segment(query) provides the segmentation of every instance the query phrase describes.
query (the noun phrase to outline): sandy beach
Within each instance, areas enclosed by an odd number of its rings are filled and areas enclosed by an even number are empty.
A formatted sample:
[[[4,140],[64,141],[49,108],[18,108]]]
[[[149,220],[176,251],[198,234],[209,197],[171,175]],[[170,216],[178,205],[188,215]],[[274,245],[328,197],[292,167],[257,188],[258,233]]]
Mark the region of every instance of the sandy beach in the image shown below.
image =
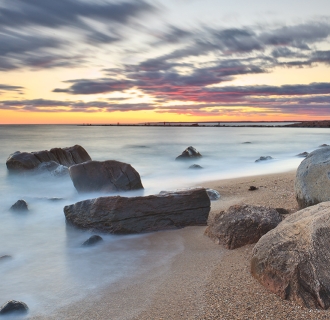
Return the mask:
[[[188,227],[183,229],[159,232],[151,234],[148,238],[156,251],[159,244],[165,241],[182,241],[183,247],[180,253],[175,255],[168,263],[150,269],[142,270],[138,278],[129,278],[99,292],[99,294],[78,302],[58,311],[56,314],[47,316],[47,319],[182,319],[328,319],[330,315],[329,311],[311,310],[299,307],[288,301],[284,301],[272,293],[267,292],[250,274],[250,256],[254,245],[250,245],[234,250],[227,250],[211,241],[208,237],[204,236],[205,227]],[[289,172],[208,182],[201,185],[219,191],[221,195],[221,200],[212,202],[211,215],[232,205],[242,203],[282,208],[292,212],[298,211],[297,204],[295,199],[293,185],[296,171]],[[155,262],[145,257],[145,266]],[[259,189],[253,191],[247,190],[253,185]],[[43,317],[36,317],[33,319],[43,319]]]

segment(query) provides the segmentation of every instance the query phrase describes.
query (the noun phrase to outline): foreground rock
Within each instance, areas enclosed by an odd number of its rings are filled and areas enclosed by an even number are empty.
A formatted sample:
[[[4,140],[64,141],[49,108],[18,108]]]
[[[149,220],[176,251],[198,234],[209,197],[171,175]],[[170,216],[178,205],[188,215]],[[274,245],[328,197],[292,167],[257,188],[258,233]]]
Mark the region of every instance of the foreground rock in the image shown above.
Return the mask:
[[[26,201],[24,200],[18,200],[16,203],[11,206],[10,210],[15,211],[28,211],[28,205]]]
[[[25,313],[28,311],[28,307],[24,302],[13,300],[6,302],[5,304],[0,307],[0,314],[2,315],[14,313]]]
[[[259,162],[274,159],[270,156],[261,156],[259,159],[255,160],[255,162]]]
[[[309,308],[317,308],[328,309],[330,305],[330,275],[329,271],[330,251],[330,202],[325,202],[314,206],[310,207],[297,212],[286,218],[278,227],[271,231],[261,238],[254,248],[251,263],[251,272],[254,277],[269,290],[284,299],[295,301],[300,305]]]
[[[205,232],[205,234],[218,244],[222,244],[228,249],[235,249],[245,245],[255,243],[266,233],[277,226],[282,220],[280,214],[274,209],[260,206],[242,205],[235,205],[230,207],[227,211],[222,211],[216,215],[208,222],[208,226]]]
[[[193,225],[206,225],[206,223],[210,209],[210,200],[204,188],[197,188],[199,189],[188,190],[164,194],[152,195],[144,197],[133,197],[129,198],[117,196],[111,197],[102,197],[95,199],[82,201],[75,204],[64,207],[65,216],[68,222],[80,228],[120,234],[147,232],[176,228],[180,228]]]
[[[86,163],[71,166],[69,169],[70,176],[77,191],[81,193],[86,192],[110,192],[143,189],[143,187],[139,173],[129,164],[113,160],[103,161],[104,162],[96,161],[90,161]]]
[[[189,147],[185,149],[182,153],[182,154],[177,157],[176,156],[176,160],[185,160],[199,158],[203,156],[194,148],[195,147],[190,146]]]
[[[88,239],[82,243],[82,246],[93,246],[98,243],[102,241],[103,241],[102,237],[98,235],[94,235],[92,236]]]
[[[295,182],[295,193],[296,199],[300,208],[304,208],[322,202],[330,200],[330,147],[324,147],[324,148],[313,151],[302,161],[297,170]]]
[[[213,189],[207,188],[206,190],[209,197],[211,201],[215,201],[220,199],[220,195],[219,192]]]
[[[43,163],[51,163],[46,166],[54,166],[54,162],[59,165],[69,167],[76,164],[92,160],[84,148],[78,145],[74,145],[76,146],[65,148],[54,148],[49,151],[46,150],[42,151],[28,153],[18,151],[10,155],[6,162],[7,168],[10,172],[22,172],[37,169]]]

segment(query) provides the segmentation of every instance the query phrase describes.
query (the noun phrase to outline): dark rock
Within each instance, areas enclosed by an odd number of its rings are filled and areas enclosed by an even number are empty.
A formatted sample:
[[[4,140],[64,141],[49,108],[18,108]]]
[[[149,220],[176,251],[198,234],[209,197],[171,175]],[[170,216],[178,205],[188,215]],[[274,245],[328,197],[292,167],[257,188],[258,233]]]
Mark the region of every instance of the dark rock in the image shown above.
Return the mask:
[[[270,156],[262,156],[258,159],[254,161],[257,162],[269,160],[274,159]]]
[[[303,208],[330,200],[330,147],[324,147],[311,152],[300,164],[296,172],[295,185],[295,196],[299,206],[299,208]]]
[[[303,152],[301,153],[295,156],[300,157],[306,157],[310,154],[307,152]]]
[[[5,304],[0,307],[0,314],[2,315],[14,313],[26,313],[28,310],[28,306],[23,302],[12,300],[11,301],[7,301]]]
[[[103,161],[104,162],[94,161],[90,161],[86,163],[71,166],[69,169],[70,176],[74,185],[78,192],[111,192],[144,189],[138,172],[129,164],[113,160]]]
[[[92,236],[84,242],[83,242],[82,246],[92,246],[96,244],[101,241],[103,241],[102,237],[98,235],[94,235]]]
[[[192,164],[194,165],[189,166],[189,169],[202,169],[203,167],[197,164]]]
[[[251,142],[243,142],[243,144],[251,144]]]
[[[218,244],[223,244],[228,249],[235,249],[245,245],[255,243],[265,234],[270,230],[276,227],[280,223],[282,219],[278,212],[275,209],[261,206],[241,205],[235,205],[230,207],[227,211],[222,211],[218,214],[208,221],[208,226],[205,233],[208,236]]]
[[[328,147],[330,145],[326,144],[323,144],[318,147]]]
[[[9,255],[2,255],[4,256],[0,256],[0,261],[4,261],[10,259],[11,259],[13,258]]]
[[[63,166],[69,167],[72,165],[92,160],[84,148],[78,145],[74,145],[76,146],[65,148],[54,148],[49,151],[48,150],[29,153],[25,152],[20,152],[18,151],[10,155],[6,162],[7,168],[10,172],[22,172],[37,169],[41,163],[52,163],[48,166],[54,165],[53,162]]]
[[[24,200],[18,200],[16,203],[11,206],[10,210],[15,211],[28,211],[28,205],[26,201]]]
[[[330,202],[324,202],[319,204],[299,211],[289,216],[285,219],[275,228],[262,237],[255,246],[253,250],[251,262],[251,273],[256,279],[270,291],[278,295],[283,299],[294,301],[300,305],[309,308],[317,308],[328,309],[330,305],[330,275],[329,271],[330,251]]]
[[[184,160],[198,158],[202,157],[202,156],[194,147],[190,146],[184,150],[181,155],[176,158],[176,160]]]
[[[290,213],[289,210],[288,210],[284,208],[275,208],[278,213],[282,215],[285,215]]]
[[[250,191],[254,191],[259,189],[258,188],[254,186],[250,186],[248,190]]]
[[[120,234],[147,232],[176,228],[180,228],[192,225],[205,225],[210,209],[210,200],[205,189],[200,188],[196,189],[142,197],[131,197],[129,198],[117,196],[111,197],[102,197],[95,199],[82,201],[75,204],[64,207],[65,216],[68,222],[80,228]]]
[[[211,201],[214,201],[220,199],[220,195],[218,191],[214,190],[215,189],[206,188],[206,191]]]

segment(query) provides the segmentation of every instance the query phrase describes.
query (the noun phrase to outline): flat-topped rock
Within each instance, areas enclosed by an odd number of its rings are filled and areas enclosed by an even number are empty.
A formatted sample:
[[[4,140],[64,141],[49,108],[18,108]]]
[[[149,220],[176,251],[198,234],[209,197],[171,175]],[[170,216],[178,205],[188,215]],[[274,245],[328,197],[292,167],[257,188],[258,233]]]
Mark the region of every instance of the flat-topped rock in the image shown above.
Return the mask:
[[[317,308],[328,309],[330,306],[330,275],[329,271],[330,251],[330,202],[324,202],[317,205],[309,207],[292,214],[285,219],[274,229],[270,231],[260,239],[253,249],[251,264],[251,273],[256,279],[270,291],[285,299],[294,301],[300,305],[309,308]]]
[[[79,193],[90,192],[110,192],[134,190],[143,189],[143,187],[139,173],[129,164],[113,160],[109,160],[105,161],[90,161],[86,163],[71,166],[69,169],[70,176],[75,187]]]
[[[185,149],[182,153],[182,154],[177,157],[176,156],[176,160],[185,160],[199,158],[203,156],[194,148],[195,147],[190,146],[189,147]]]
[[[147,232],[177,228],[196,225],[206,225],[207,220],[210,209],[210,200],[205,189],[202,188],[142,197],[129,197],[131,198],[117,196],[111,197],[102,197],[83,201],[64,207],[66,221],[80,228],[105,232],[119,234],[123,234]]]
[[[76,164],[92,160],[84,148],[78,145],[74,145],[76,146],[65,148],[54,148],[48,151],[48,150],[33,152],[30,153],[26,152],[22,152],[18,151],[10,155],[6,162],[7,169],[11,172],[21,172],[28,171],[36,169],[45,163],[51,163],[48,166],[54,165],[54,163],[62,166],[69,167]]]

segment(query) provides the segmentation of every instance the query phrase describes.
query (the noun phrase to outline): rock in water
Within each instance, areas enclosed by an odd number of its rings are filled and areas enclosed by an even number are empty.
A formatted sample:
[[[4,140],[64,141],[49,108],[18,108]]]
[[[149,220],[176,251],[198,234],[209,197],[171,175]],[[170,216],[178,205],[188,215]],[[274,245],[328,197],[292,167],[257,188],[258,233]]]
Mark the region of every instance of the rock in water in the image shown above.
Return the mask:
[[[88,239],[82,243],[82,246],[92,246],[101,241],[103,241],[102,237],[98,235],[94,235],[92,236]]]
[[[111,192],[132,190],[143,189],[143,187],[139,173],[129,164],[113,160],[103,161],[104,162],[96,161],[92,161],[85,163],[71,166],[69,169],[70,176],[77,191],[81,193],[86,192]]]
[[[6,162],[7,168],[10,172],[22,172],[31,170],[36,169],[43,163],[55,162],[56,163],[68,167],[75,164],[86,162],[92,160],[84,148],[78,145],[74,145],[76,146],[65,148],[54,148],[49,151],[45,150],[46,151],[31,152],[33,153],[22,152],[18,151],[10,155]]]
[[[266,233],[277,226],[282,220],[280,214],[274,209],[260,206],[242,205],[235,205],[230,207],[227,211],[222,211],[218,214],[208,221],[208,227],[204,233],[217,243],[223,245],[228,249],[235,249],[245,245],[255,243]]]
[[[0,307],[0,314],[2,315],[14,313],[26,313],[28,310],[28,306],[23,302],[12,300],[5,303],[5,304]]]
[[[258,159],[254,161],[257,162],[269,160],[274,159],[270,156],[262,156]]]
[[[95,230],[111,233],[123,234],[155,231],[176,228],[180,228],[193,225],[205,225],[207,220],[210,209],[210,200],[204,188],[189,190],[164,194],[152,195],[144,197],[131,197],[129,198],[117,196],[111,197],[102,197],[94,199],[82,201],[75,204],[64,207],[65,216],[68,222],[80,228]]]
[[[198,158],[202,157],[202,156],[194,147],[190,146],[184,150],[181,155],[180,155],[175,159],[178,160],[184,160]]]
[[[192,164],[194,165],[189,166],[189,169],[202,169],[203,167],[197,164]]]
[[[16,203],[11,206],[10,210],[15,211],[28,211],[28,205],[26,201],[24,200],[18,200]]]
[[[310,154],[307,152],[303,152],[298,154],[295,156],[300,157],[304,157],[304,158],[308,156]]]
[[[254,277],[269,290],[284,299],[295,301],[300,305],[309,308],[317,308],[328,309],[330,305],[330,274],[329,270],[330,252],[330,202],[324,202],[317,205],[299,211],[289,216],[284,220],[275,228],[262,237],[253,249],[251,264],[251,272]]]
[[[297,170],[295,182],[295,193],[296,199],[300,208],[304,208],[322,202],[330,200],[330,147],[324,147],[324,148],[313,151],[302,161]]]

